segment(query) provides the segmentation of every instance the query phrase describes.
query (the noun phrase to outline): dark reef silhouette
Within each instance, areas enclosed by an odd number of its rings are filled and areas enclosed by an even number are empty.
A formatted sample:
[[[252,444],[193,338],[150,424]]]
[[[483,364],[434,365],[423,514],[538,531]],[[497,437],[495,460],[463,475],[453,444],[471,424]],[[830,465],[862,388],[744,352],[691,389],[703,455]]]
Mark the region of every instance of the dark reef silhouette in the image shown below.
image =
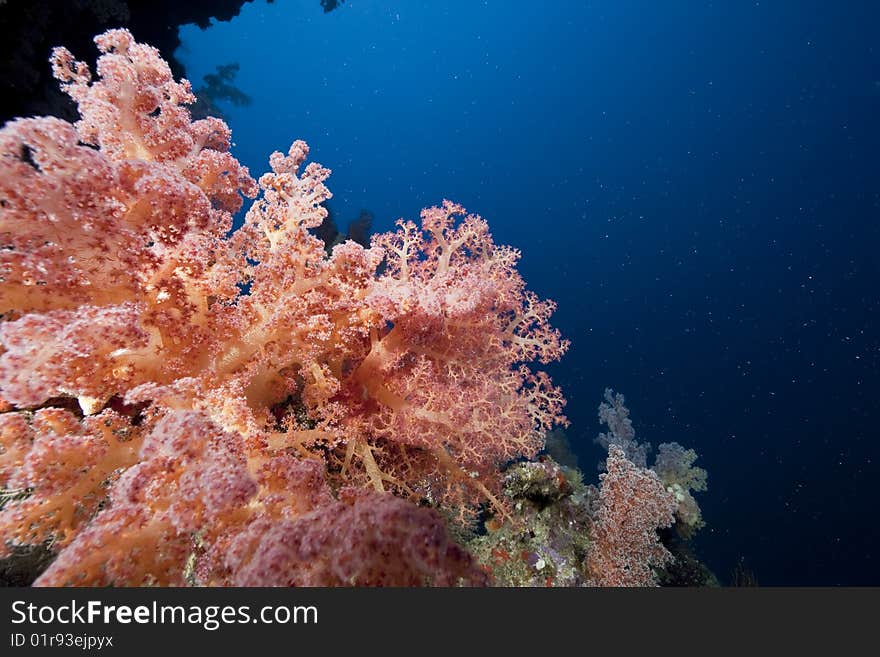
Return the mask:
[[[236,86],[234,82],[240,67],[236,61],[228,64],[218,65],[215,73],[206,74],[203,78],[203,84],[194,90],[197,102],[190,107],[191,114],[195,118],[204,118],[211,116],[226,119],[224,113],[218,102],[225,102],[237,107],[249,106],[252,101],[251,97]]]
[[[71,121],[77,118],[75,107],[68,97],[59,90],[52,76],[48,61],[51,48],[63,44],[93,67],[98,53],[92,41],[94,35],[110,28],[125,27],[141,41],[156,47],[171,67],[175,78],[186,77],[185,66],[173,56],[181,42],[177,31],[181,25],[194,24],[205,30],[213,21],[226,22],[237,16],[244,5],[252,0],[85,0],[10,0],[0,4],[0,32],[5,36],[0,42],[0,126],[13,118],[36,115],[52,115]],[[337,0],[321,0],[325,14],[337,8],[342,2]],[[229,72],[223,65],[218,67],[218,83],[229,82],[223,76]],[[236,103],[237,94],[230,97],[214,96]]]

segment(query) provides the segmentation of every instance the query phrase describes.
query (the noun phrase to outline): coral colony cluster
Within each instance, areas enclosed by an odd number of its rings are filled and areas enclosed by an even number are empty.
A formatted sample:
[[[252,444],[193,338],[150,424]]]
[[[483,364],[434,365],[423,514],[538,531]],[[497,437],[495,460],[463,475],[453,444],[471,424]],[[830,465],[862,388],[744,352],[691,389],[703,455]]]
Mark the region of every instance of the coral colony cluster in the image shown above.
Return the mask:
[[[421,224],[400,220],[396,232],[374,236],[369,249],[348,240],[328,252],[311,231],[325,219],[328,169],[307,161],[308,147],[301,140],[270,158],[271,171],[256,182],[230,152],[230,129],[219,119],[192,120],[185,106],[194,100],[188,81],[176,82],[155,48],[136,43],[125,29],[99,35],[96,77],[63,47],[52,52],[53,73],[80,108],[76,125],[51,117],[14,120],[0,132],[0,483],[6,496],[0,515],[3,555],[31,546],[47,546],[56,557],[37,579],[38,585],[480,585],[494,583],[650,585],[671,558],[656,531],[677,521],[696,526],[700,512],[689,491],[706,487],[689,451],[668,449],[657,472],[631,459],[623,398],[608,396],[609,455],[600,490],[580,484],[576,474],[539,455],[547,432],[565,423],[562,393],[532,363],[558,360],[569,345],[547,322],[555,306],[527,290],[516,269],[519,252],[493,243],[485,220],[448,201],[421,212]],[[245,197],[255,199],[240,229],[230,230]],[[525,538],[531,543],[515,555],[503,547]],[[515,560],[523,574],[515,578],[501,566]]]

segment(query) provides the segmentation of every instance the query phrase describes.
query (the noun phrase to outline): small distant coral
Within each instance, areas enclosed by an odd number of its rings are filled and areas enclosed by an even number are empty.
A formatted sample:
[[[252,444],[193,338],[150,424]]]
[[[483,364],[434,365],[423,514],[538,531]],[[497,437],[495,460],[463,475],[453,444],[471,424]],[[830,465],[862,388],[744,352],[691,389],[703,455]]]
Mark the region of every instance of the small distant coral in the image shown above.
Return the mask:
[[[601,433],[596,437],[595,442],[607,450],[613,445],[621,449],[625,457],[639,467],[647,467],[647,456],[652,446],[648,443],[640,443],[635,438],[635,431],[629,416],[629,410],[626,406],[624,396],[607,387],[604,394],[605,401],[600,404],[598,414],[600,422],[608,427],[608,433]]]
[[[602,482],[593,524],[590,533],[590,546],[586,562],[586,569],[590,583],[600,586],[651,586],[657,583],[655,570],[664,567],[672,560],[672,555],[660,541],[656,530],[671,526],[674,521],[675,499],[665,488],[654,472],[638,466],[628,459],[620,447],[611,444],[606,465],[606,472],[599,476]]]
[[[596,441],[609,449],[599,487],[584,484],[579,470],[559,464],[552,456],[554,452],[566,456],[564,434],[558,430],[548,440],[547,453],[536,461],[511,464],[504,478],[503,496],[510,514],[491,518],[486,524],[487,531],[465,543],[499,586],[712,586],[718,583],[711,571],[695,557],[688,539],[703,525],[699,507],[690,492],[706,490],[706,471],[693,465],[698,455],[675,442],[660,445],[654,466],[649,470],[644,462],[651,445],[637,442],[624,397],[608,389],[600,409],[600,418],[610,429]]]
[[[707,491],[707,471],[693,465],[699,455],[692,449],[686,449],[676,442],[660,444],[651,470],[656,473],[667,490],[675,499],[676,531],[685,539],[705,525],[699,505],[692,493]],[[617,447],[630,462],[642,468],[647,468],[647,457],[652,449],[651,443],[637,441],[624,396],[608,388],[604,392],[605,401],[599,405],[599,420],[608,426],[609,431],[598,435],[596,442],[605,448]]]
[[[676,442],[659,444],[656,460],[652,469],[657,473],[667,490],[673,494],[677,503],[676,512],[676,526],[682,535],[688,536],[705,525],[700,508],[692,493],[707,490],[707,471],[693,465],[698,457],[694,449],[686,449]]]

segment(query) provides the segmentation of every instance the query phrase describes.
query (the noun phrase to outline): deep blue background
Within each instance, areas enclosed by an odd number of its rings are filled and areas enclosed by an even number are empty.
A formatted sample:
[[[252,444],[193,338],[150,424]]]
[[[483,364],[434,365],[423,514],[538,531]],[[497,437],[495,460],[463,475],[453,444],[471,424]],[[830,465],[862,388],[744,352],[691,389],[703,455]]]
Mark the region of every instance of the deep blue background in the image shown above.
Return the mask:
[[[314,159],[333,169],[331,205],[343,226],[363,207],[375,212],[378,231],[448,196],[488,219],[497,241],[520,247],[524,253],[521,270],[534,291],[560,302],[555,322],[574,346],[552,373],[569,398],[570,437],[589,476],[603,454],[591,441],[599,430],[595,411],[606,385],[625,393],[640,437],[655,444],[675,440],[698,449],[711,488],[700,499],[708,525],[696,541],[701,554],[724,581],[742,556],[761,584],[880,584],[878,512],[880,395],[877,254],[880,243],[880,130],[880,54],[877,47],[878,3],[817,1],[699,2],[608,0],[601,2],[354,0],[325,16],[315,0],[255,1],[230,23],[182,30],[181,58],[196,83],[219,63],[241,62],[237,85],[254,99],[250,108],[228,108],[238,156],[259,176],[270,154],[300,137],[310,142]]]

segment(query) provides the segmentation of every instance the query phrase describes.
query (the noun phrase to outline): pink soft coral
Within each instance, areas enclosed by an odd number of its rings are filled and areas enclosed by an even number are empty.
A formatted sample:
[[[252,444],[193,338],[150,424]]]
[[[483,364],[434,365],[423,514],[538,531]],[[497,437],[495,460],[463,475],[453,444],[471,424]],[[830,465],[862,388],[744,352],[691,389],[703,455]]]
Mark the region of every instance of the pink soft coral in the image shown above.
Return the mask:
[[[230,132],[219,119],[192,122],[184,104],[193,100],[188,82],[176,82],[157,52],[118,29],[99,36],[98,80],[63,48],[52,55],[55,74],[81,108],[77,126],[51,118],[17,120],[0,131],[0,308],[0,407],[0,484],[28,489],[30,497],[0,510],[0,535],[6,545],[51,541],[62,551],[41,584],[227,583],[252,580],[236,555],[245,536],[252,546],[277,544],[261,535],[279,522],[331,551],[322,512],[393,524],[401,536],[437,542],[434,517],[387,502],[389,492],[427,502],[466,522],[483,502],[498,503],[499,467],[510,459],[533,456],[542,447],[544,431],[563,421],[561,392],[527,363],[558,359],[568,345],[548,323],[554,305],[528,292],[515,268],[519,252],[493,243],[485,221],[449,201],[423,212],[421,225],[400,221],[396,232],[376,237],[368,250],[350,241],[335,247],[329,257],[311,231],[325,216],[327,169],[306,161],[306,143],[295,141],[287,155],[275,153],[243,227],[228,237],[233,213],[258,190],[248,173],[229,152]],[[411,555],[414,569],[393,581],[453,581],[429,570],[457,572],[453,552],[437,543],[436,550]],[[352,486],[374,490],[339,507],[333,492]],[[325,568],[340,567],[328,552]],[[370,573],[354,579],[375,583]]]
[[[239,586],[422,586],[427,584],[446,586],[459,584],[484,585],[489,580],[472,557],[448,537],[442,517],[435,511],[415,506],[388,494],[346,490],[340,496],[340,500],[295,520],[278,522],[264,527],[254,526],[256,536],[246,534],[236,539],[244,544],[244,549],[231,550],[229,559],[236,574],[233,582]]]
[[[622,448],[612,443],[606,463],[607,472],[599,476],[602,482],[586,565],[591,584],[598,586],[656,586],[654,569],[662,567],[672,560],[672,555],[659,541],[657,529],[672,526],[676,504],[674,496],[665,489],[659,478],[653,471],[640,467],[628,460]]]

